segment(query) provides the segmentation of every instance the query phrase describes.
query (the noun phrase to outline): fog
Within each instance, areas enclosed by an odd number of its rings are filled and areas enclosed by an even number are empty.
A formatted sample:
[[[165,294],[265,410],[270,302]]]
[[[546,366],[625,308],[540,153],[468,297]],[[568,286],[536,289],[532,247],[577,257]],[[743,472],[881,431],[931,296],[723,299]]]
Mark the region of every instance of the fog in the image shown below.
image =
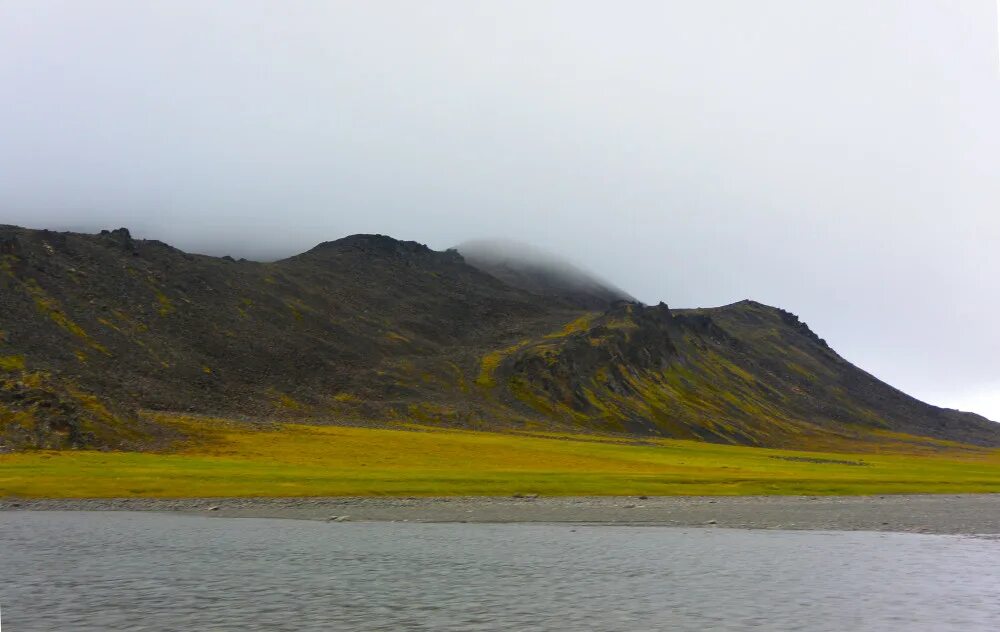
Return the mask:
[[[511,285],[539,293],[536,283],[572,293],[579,292],[599,296],[599,302],[595,307],[606,306],[608,301],[622,300],[636,302],[636,298],[599,275],[579,267],[566,258],[555,255],[541,248],[512,240],[478,239],[464,242],[455,247],[465,260],[472,265],[493,273]],[[516,275],[526,275],[533,283],[517,283],[509,275],[497,274],[496,270],[510,270]]]
[[[384,233],[443,249],[475,238],[514,239],[566,257],[646,302],[683,307],[718,305],[749,298],[793,310],[845,357],[902,389],[931,403],[975,410],[1000,421],[1000,295],[996,281],[1000,266],[1000,103],[996,3],[992,0],[609,2],[564,1],[446,2],[71,1],[5,0],[0,5],[0,223],[85,231],[126,225],[138,236],[161,239],[187,250],[264,259],[285,256],[353,232]]]

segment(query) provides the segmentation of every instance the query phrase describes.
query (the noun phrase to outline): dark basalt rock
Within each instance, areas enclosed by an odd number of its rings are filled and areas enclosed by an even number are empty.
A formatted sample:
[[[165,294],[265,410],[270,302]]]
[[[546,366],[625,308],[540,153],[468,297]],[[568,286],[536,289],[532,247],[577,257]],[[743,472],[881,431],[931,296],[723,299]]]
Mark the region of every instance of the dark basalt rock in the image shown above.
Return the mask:
[[[20,244],[16,235],[4,235],[0,237],[0,255],[18,255],[20,252]]]
[[[130,232],[127,228],[122,227],[111,231],[106,230],[102,230],[100,234],[103,237],[108,241],[116,244],[126,250],[133,251],[135,248],[135,243],[132,238]]]

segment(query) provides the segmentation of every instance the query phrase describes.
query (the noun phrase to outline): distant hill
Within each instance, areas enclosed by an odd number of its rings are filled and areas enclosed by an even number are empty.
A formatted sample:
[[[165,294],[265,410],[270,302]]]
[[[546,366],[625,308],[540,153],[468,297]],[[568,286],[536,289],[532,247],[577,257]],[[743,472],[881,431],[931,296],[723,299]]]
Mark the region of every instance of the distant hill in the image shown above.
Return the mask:
[[[843,360],[791,313],[749,301],[715,309],[677,310],[631,302],[626,294],[589,276],[550,265],[485,262],[481,249],[436,252],[420,244],[378,235],[357,235],[321,244],[299,255],[272,264],[188,254],[157,241],[133,239],[125,228],[89,235],[0,226],[0,450],[33,447],[151,448],[171,439],[177,432],[160,426],[144,411],[175,411],[226,416],[235,420],[300,419],[304,421],[369,424],[400,420],[468,428],[518,428],[601,431],[769,446],[824,447],[845,442],[881,442],[906,435],[1000,446],[1000,426],[978,416],[929,406],[903,394]]]

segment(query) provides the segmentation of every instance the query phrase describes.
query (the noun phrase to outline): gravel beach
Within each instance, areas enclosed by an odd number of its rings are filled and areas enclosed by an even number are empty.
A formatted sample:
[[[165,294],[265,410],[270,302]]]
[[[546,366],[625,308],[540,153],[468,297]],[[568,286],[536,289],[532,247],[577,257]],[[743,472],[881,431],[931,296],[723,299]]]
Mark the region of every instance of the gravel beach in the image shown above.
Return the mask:
[[[944,534],[1000,534],[1000,494],[953,495],[698,497],[455,497],[440,498],[380,497],[290,498],[115,499],[0,499],[0,511],[47,510],[74,511],[141,511],[189,513],[231,518],[254,517],[333,521],[398,521],[421,522],[611,524],[641,526],[711,526],[729,528],[912,532]]]

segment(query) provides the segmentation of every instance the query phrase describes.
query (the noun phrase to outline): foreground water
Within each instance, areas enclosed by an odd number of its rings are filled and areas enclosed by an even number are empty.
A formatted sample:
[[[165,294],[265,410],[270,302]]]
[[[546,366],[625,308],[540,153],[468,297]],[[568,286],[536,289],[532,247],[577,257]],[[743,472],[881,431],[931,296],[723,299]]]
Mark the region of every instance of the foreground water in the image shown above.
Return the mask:
[[[382,523],[330,523],[258,519],[223,519],[163,514],[66,512],[0,512],[0,608],[9,632],[48,630],[481,630],[995,630],[1000,617],[1000,541],[984,538],[860,532],[754,531],[662,528]]]

